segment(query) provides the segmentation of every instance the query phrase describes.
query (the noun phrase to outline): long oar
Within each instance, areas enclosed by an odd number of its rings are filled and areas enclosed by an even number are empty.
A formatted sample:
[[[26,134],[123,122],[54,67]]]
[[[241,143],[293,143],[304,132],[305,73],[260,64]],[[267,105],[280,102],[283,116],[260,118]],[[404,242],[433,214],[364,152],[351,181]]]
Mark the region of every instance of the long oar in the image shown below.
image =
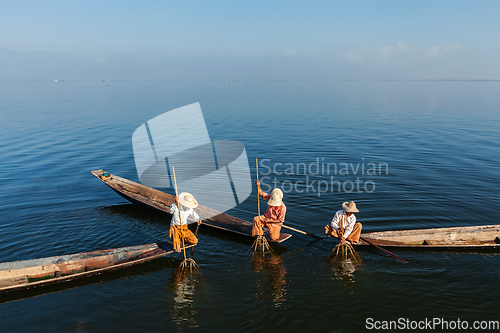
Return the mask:
[[[383,248],[375,244],[367,239],[360,237],[360,239],[371,245],[375,247],[382,252],[383,252],[397,260],[404,263],[408,263],[408,261],[402,258]],[[328,237],[322,237],[312,234],[307,233],[307,232],[284,225],[281,226],[288,229],[289,229],[302,234],[317,238],[318,239],[325,239]]]
[[[199,224],[197,222],[197,226],[195,232],[195,236],[197,236],[197,234],[199,227],[201,223],[201,221]],[[200,222],[202,217],[202,216],[204,208],[204,206],[202,206],[202,210],[200,214],[199,213],[200,219]],[[192,247],[191,248],[191,254],[193,254],[194,250],[194,246]]]
[[[202,206],[202,210],[199,215],[200,216],[200,220],[201,222],[203,212],[204,210],[204,206]],[[199,224],[197,223],[196,231],[195,232],[195,236],[197,236],[197,231],[198,233],[199,226],[201,223]]]
[[[302,234],[313,237],[319,239],[325,239],[328,237],[323,237],[308,233],[304,231],[291,227],[290,227],[286,225],[282,225],[283,228],[286,228]]]
[[[361,237],[360,238],[361,240],[375,247],[382,252],[385,253],[395,259],[399,261],[404,263],[408,263],[408,261],[400,257],[385,249],[375,244],[371,241],[365,238]]]

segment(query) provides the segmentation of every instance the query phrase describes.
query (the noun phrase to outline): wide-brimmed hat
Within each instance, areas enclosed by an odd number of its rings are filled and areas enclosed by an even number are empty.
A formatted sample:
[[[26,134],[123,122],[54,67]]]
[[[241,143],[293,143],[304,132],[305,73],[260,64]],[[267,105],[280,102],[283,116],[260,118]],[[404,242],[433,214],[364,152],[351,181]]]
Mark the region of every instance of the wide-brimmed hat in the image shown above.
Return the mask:
[[[274,188],[271,193],[272,196],[272,194],[276,194],[281,198],[279,199],[283,199],[283,194],[282,190],[278,188]]]
[[[188,208],[195,208],[198,206],[198,202],[196,200],[193,195],[187,192],[182,192],[179,196],[179,202],[184,206]]]
[[[350,202],[345,202],[342,204],[342,208],[347,212],[351,212],[353,213],[358,212],[360,211],[356,208],[356,204],[352,201]]]
[[[271,206],[281,206],[282,204],[283,193],[279,188],[275,188],[272,192],[271,194],[271,198],[268,201],[268,205]]]

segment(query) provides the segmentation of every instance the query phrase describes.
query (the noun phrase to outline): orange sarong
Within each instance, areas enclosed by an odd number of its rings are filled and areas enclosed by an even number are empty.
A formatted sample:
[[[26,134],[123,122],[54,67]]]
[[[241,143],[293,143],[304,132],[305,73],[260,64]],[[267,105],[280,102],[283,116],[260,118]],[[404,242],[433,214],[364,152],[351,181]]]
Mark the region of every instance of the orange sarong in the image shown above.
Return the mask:
[[[353,230],[347,239],[349,241],[352,243],[356,243],[359,242],[360,237],[362,228],[362,224],[358,222],[354,224],[354,226]],[[338,231],[331,227],[331,225],[326,225],[324,229],[326,235],[331,236],[338,238],[339,238],[339,234]]]
[[[281,223],[266,223],[265,220],[265,216],[260,215],[262,216],[255,216],[253,220],[252,232],[252,236],[259,236],[264,234],[262,227],[266,227],[268,228],[271,240],[276,240],[280,238]]]
[[[182,235],[184,238],[184,242],[187,244],[197,244],[198,240],[196,236],[188,229],[187,225],[182,225],[182,233],[181,230],[181,226],[177,225],[171,225],[170,228],[169,232],[169,236],[171,239],[173,243],[173,249],[176,250],[180,250],[182,247]]]

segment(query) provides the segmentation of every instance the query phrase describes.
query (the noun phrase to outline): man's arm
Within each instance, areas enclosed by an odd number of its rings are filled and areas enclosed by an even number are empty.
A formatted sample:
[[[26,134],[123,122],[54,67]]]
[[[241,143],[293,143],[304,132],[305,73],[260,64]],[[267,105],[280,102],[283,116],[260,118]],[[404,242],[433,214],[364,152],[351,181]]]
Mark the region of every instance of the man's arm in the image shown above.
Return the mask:
[[[257,188],[258,190],[258,194],[259,196],[263,196],[263,193],[260,186],[260,181],[256,181]]]
[[[169,213],[173,215],[176,214],[178,214],[178,210],[177,205],[174,201],[174,204],[173,202],[169,209]]]
[[[256,183],[258,190],[258,195],[262,197],[263,199],[268,200],[271,196],[271,195],[266,193],[262,191],[260,185],[260,181],[256,181]]]
[[[340,225],[340,220],[341,216],[340,215],[337,211],[332,219],[331,223],[331,227],[335,229],[336,230],[338,230]]]
[[[355,224],[356,223],[356,219],[354,215],[351,216],[353,216],[352,220],[354,220],[346,226],[344,233],[344,239],[347,239],[352,232]]]
[[[197,221],[198,225],[200,225],[202,221],[201,222],[200,217],[194,210],[193,208],[192,211],[191,215],[193,218],[193,219]]]
[[[169,209],[169,213],[172,214],[176,214],[178,213],[177,209],[179,208],[177,206],[178,202],[178,198],[176,195],[174,198],[174,202],[172,204]]]

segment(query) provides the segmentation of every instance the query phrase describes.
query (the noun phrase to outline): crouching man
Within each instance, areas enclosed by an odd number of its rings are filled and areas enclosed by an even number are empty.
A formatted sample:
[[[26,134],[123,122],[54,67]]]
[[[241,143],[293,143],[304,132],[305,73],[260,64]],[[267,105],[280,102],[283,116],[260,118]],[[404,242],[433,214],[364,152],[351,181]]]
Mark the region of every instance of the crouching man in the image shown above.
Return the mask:
[[[280,231],[285,219],[286,211],[286,205],[282,202],[283,196],[283,192],[278,188],[273,189],[271,194],[266,193],[261,190],[259,181],[256,181],[259,195],[265,200],[268,200],[268,207],[265,215],[255,216],[253,220],[252,235],[255,236],[262,236],[264,233],[262,228],[267,226],[271,240],[276,240],[280,238]]]
[[[343,209],[336,212],[330,224],[325,226],[324,230],[326,235],[330,237],[336,237],[340,243],[344,243],[347,241],[354,244],[359,242],[360,237],[362,228],[362,224],[356,221],[356,216],[352,213],[356,213],[360,211],[356,208],[356,204],[353,201],[349,202],[345,202],[341,205]]]

